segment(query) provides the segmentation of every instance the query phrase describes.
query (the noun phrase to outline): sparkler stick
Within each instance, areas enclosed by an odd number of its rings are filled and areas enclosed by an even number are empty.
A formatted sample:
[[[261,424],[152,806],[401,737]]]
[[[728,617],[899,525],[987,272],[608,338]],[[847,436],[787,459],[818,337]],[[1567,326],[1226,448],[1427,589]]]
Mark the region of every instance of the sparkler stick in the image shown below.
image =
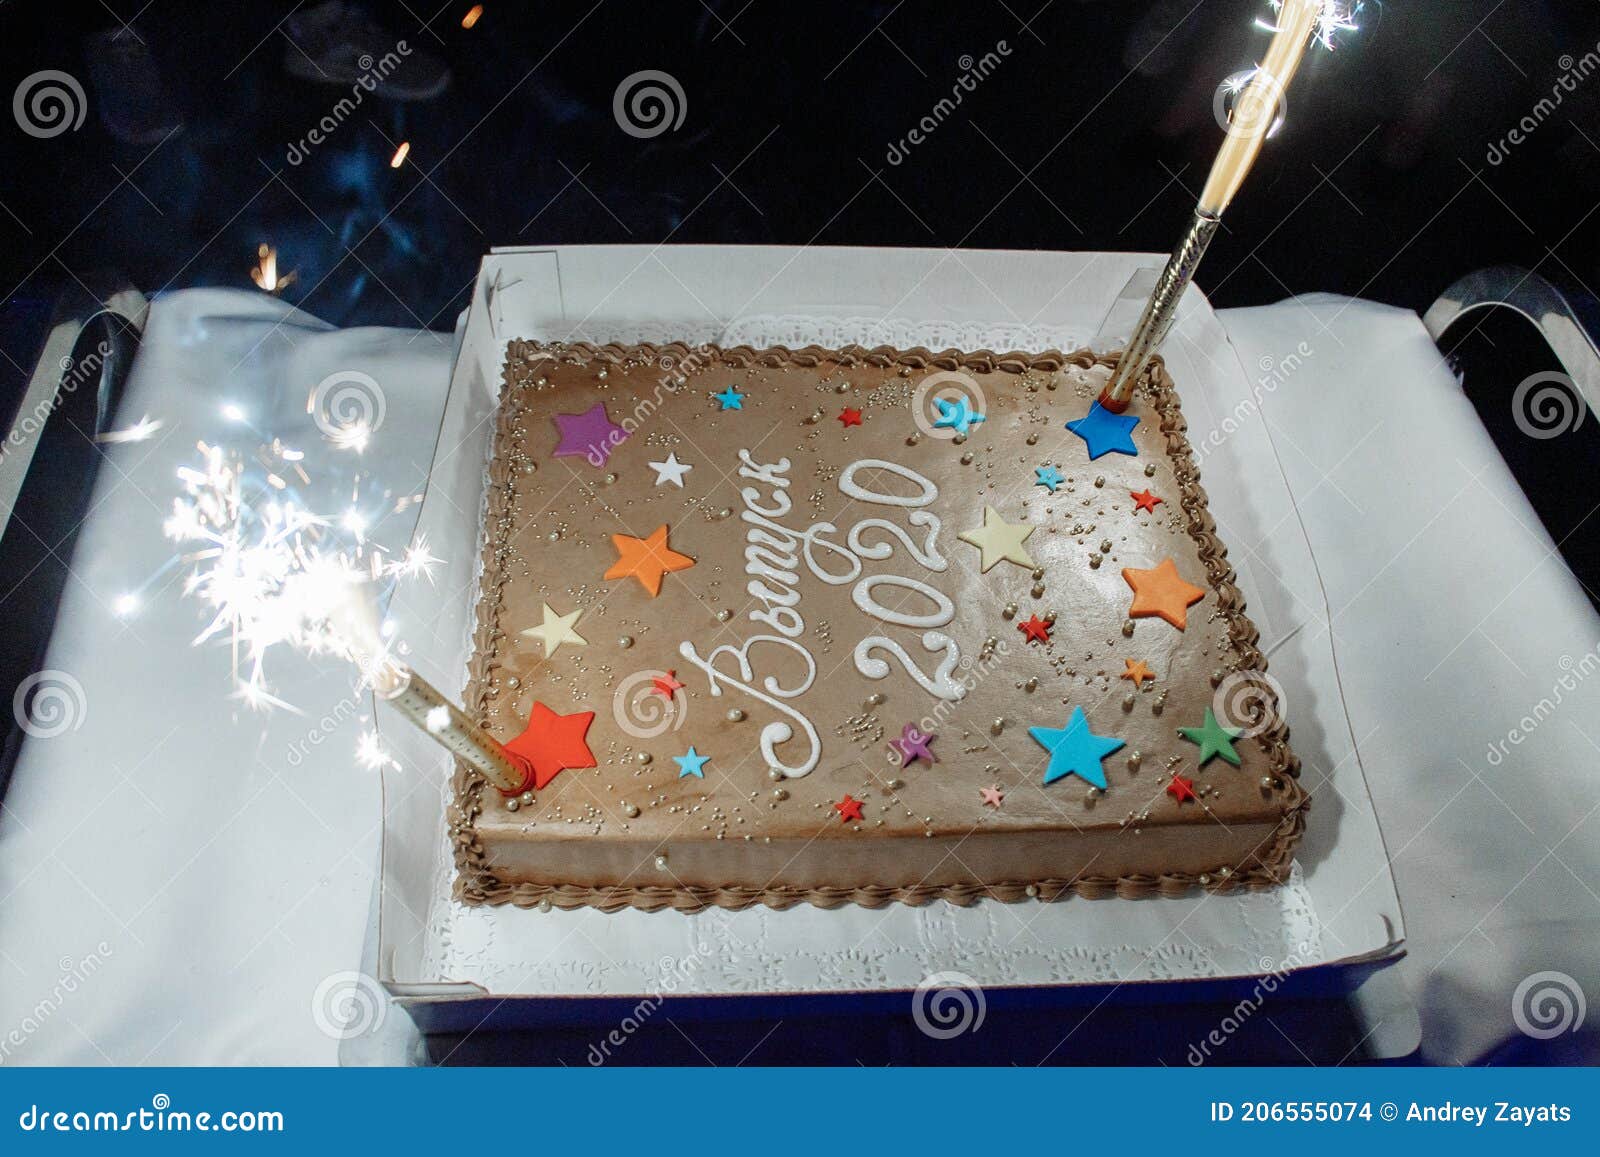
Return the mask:
[[[264,657],[273,645],[285,643],[308,654],[333,654],[355,663],[376,695],[507,794],[521,791],[533,779],[529,763],[510,752],[395,655],[376,614],[376,581],[426,573],[436,560],[420,540],[401,559],[391,560],[365,541],[364,521],[353,508],[340,523],[354,545],[335,540],[335,519],[304,509],[295,498],[296,485],[309,482],[300,452],[275,441],[248,460],[201,443],[202,465],[178,471],[187,497],[178,499],[164,529],[171,538],[200,545],[185,560],[195,565],[184,588],[215,608],[215,616],[195,643],[226,633],[232,638],[239,695],[254,705],[278,703],[265,684]]]
[[[1179,301],[1192,280],[1225,212],[1281,117],[1284,96],[1314,38],[1331,47],[1333,33],[1354,28],[1352,6],[1343,0],[1280,0],[1274,37],[1262,62],[1237,93],[1225,137],[1185,233],[1171,255],[1098,403],[1117,414],[1127,408],[1138,380],[1172,328]]]

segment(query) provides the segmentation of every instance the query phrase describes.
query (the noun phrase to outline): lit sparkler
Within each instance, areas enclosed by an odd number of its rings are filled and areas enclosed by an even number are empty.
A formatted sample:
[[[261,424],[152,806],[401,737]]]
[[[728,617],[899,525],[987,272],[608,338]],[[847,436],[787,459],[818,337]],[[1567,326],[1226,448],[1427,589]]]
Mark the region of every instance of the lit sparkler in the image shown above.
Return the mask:
[[[1185,234],[1172,253],[1098,403],[1106,409],[1120,413],[1128,407],[1136,383],[1171,329],[1179,300],[1192,281],[1223,214],[1242,185],[1266,140],[1281,126],[1284,96],[1313,41],[1332,49],[1337,33],[1356,29],[1355,17],[1363,5],[1356,0],[1271,0],[1276,20],[1256,22],[1275,34],[1262,63],[1230,91],[1232,101],[1227,132]]]

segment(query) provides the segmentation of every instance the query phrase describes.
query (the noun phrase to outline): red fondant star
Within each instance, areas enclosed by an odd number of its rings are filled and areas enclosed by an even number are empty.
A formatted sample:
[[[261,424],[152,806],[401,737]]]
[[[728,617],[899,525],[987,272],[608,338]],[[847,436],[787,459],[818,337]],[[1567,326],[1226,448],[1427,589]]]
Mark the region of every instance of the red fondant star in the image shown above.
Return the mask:
[[[860,410],[846,406],[838,416],[838,420],[842,423],[843,427],[858,426],[862,425],[862,415]]]
[[[1130,495],[1134,500],[1136,509],[1142,510],[1153,513],[1156,505],[1165,502],[1162,498],[1155,496],[1150,491],[1146,490],[1141,492],[1129,491]]]
[[[1045,643],[1050,640],[1050,624],[1034,615],[1028,620],[1018,624],[1018,629],[1024,634],[1027,641]]]
[[[597,767],[597,762],[585,740],[587,730],[594,718],[593,711],[562,715],[535,701],[526,730],[505,745],[507,750],[527,761],[533,768],[534,777],[533,788],[542,789],[562,770]]]
[[[854,799],[848,792],[842,800],[831,805],[840,815],[842,822],[860,821],[863,819],[862,812],[862,801]]]
[[[669,670],[664,675],[652,677],[653,691],[661,694],[669,699],[673,698],[677,690],[682,689],[685,685],[675,679],[675,670]]]
[[[1171,781],[1166,788],[1166,792],[1174,797],[1180,804],[1186,800],[1196,800],[1197,797],[1193,789],[1193,781],[1174,773]]]

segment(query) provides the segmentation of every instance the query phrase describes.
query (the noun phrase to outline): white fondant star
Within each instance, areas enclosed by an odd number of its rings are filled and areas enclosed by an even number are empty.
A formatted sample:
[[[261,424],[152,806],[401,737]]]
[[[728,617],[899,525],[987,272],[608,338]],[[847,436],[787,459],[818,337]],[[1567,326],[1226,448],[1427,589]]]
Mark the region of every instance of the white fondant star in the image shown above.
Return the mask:
[[[1030,569],[1037,565],[1023,545],[1036,528],[1029,524],[1011,524],[1006,522],[994,508],[985,505],[983,526],[958,534],[960,540],[979,547],[981,553],[980,570],[986,572],[1002,560]]]
[[[567,615],[557,615],[546,602],[543,606],[543,622],[540,626],[523,630],[522,635],[537,639],[544,645],[546,657],[552,656],[562,643],[586,645],[586,641],[573,628],[582,611],[575,611]]]
[[[679,462],[676,458],[675,452],[669,452],[667,459],[659,462],[649,462],[648,464],[656,473],[655,485],[660,486],[668,481],[680,488],[684,488],[683,476],[688,472],[693,469],[692,465]]]

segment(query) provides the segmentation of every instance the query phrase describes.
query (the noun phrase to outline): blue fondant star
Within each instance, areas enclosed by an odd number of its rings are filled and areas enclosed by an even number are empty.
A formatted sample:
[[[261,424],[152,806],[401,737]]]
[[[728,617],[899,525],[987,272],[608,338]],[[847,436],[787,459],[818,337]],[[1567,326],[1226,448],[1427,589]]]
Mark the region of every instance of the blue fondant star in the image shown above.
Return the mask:
[[[1084,439],[1091,461],[1112,451],[1136,456],[1138,452],[1130,433],[1141,419],[1132,416],[1114,414],[1095,401],[1084,418],[1066,423],[1066,428]]]
[[[969,433],[970,427],[985,420],[985,415],[972,411],[965,396],[952,400],[936,398],[933,401],[939,415],[933,424],[934,428],[945,428],[952,429],[963,435]]]
[[[1035,468],[1036,478],[1036,485],[1045,486],[1050,493],[1054,494],[1061,483],[1065,481],[1064,476],[1052,465]]]
[[[719,402],[722,411],[733,410],[742,410],[742,399],[744,395],[731,386],[724,391],[713,395],[714,399]]]
[[[1106,781],[1100,761],[1125,745],[1123,740],[1094,734],[1090,731],[1086,716],[1081,707],[1074,707],[1067,726],[1060,729],[1037,727],[1029,727],[1029,735],[1050,753],[1043,781],[1047,785],[1074,773],[1096,787],[1106,788]]]
[[[710,760],[709,756],[699,754],[692,744],[686,755],[672,757],[680,768],[679,779],[692,775],[699,778],[704,778],[702,767]]]

